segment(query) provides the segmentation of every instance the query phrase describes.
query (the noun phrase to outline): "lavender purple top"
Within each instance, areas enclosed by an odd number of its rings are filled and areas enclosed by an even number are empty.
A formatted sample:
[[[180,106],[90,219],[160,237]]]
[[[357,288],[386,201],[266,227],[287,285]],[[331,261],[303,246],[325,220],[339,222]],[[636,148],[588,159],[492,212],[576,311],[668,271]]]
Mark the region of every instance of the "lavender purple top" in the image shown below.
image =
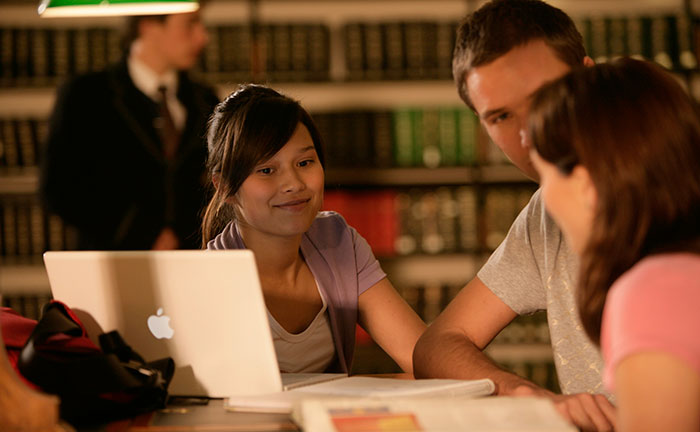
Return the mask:
[[[328,372],[340,371],[346,373],[350,372],[355,344],[355,330],[358,319],[358,296],[386,277],[367,242],[354,228],[350,227],[338,212],[319,212],[308,231],[303,235],[300,250],[322,294],[328,303],[328,314],[337,355],[336,361],[329,367]],[[234,222],[230,222],[223,231],[207,244],[207,249],[213,250],[246,248]]]

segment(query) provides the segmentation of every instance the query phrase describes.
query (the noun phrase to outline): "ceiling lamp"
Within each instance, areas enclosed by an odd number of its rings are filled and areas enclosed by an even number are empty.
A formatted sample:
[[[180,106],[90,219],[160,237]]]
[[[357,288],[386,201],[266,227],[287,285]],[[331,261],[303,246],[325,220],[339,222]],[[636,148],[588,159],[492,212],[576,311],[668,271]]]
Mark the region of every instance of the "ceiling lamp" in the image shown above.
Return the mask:
[[[192,12],[199,8],[198,0],[42,0],[38,10],[40,16],[48,18],[53,17],[85,17],[139,15],[159,15]]]

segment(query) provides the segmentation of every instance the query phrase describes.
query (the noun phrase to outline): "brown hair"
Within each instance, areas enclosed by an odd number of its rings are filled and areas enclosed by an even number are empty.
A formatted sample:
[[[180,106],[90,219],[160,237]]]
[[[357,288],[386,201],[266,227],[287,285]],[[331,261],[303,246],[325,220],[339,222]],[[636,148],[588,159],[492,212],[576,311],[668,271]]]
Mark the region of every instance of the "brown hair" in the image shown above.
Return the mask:
[[[491,62],[515,48],[537,39],[543,40],[556,54],[559,59],[572,67],[581,66],[586,55],[581,35],[568,15],[561,10],[539,0],[493,0],[465,17],[458,28],[452,66],[454,80],[463,101],[473,109],[465,81],[468,73],[474,68]]]
[[[622,59],[613,63],[578,69],[568,75],[541,88],[534,96],[530,115],[529,130],[532,146],[544,160],[556,165],[562,173],[569,174],[578,163],[588,170],[598,196],[590,237],[582,254],[577,298],[580,316],[587,334],[595,343],[599,343],[603,308],[608,290],[618,277],[647,255],[675,251],[700,251],[700,113],[695,104],[671,75],[657,65],[639,60]]]
[[[170,14],[157,14],[153,15],[137,15],[127,16],[125,19],[125,24],[120,34],[120,45],[123,55],[128,57],[131,46],[140,36],[140,32],[139,28],[142,21],[151,20],[157,21],[161,23],[165,22],[165,21]],[[198,10],[201,10],[210,0],[198,0],[199,7]]]
[[[218,177],[218,185],[204,213],[202,225],[202,243],[203,247],[231,220],[236,217],[233,210],[225,200],[229,197],[236,194],[241,185],[252,172],[256,165],[274,156],[289,140],[300,123],[306,127],[311,137],[321,165],[324,165],[324,154],[321,136],[308,112],[296,101],[262,85],[247,84],[241,86],[216,107],[210,119],[207,139],[209,154],[207,164],[209,175]]]

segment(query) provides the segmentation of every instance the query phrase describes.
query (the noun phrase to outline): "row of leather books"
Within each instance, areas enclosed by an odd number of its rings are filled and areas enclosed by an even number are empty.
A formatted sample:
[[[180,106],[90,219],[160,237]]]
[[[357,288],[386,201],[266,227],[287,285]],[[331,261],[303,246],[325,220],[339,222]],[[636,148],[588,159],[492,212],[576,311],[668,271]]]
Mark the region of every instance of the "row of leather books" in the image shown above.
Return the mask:
[[[445,166],[468,166],[480,163],[501,163],[502,160],[491,160],[479,156],[479,123],[472,111],[463,106],[447,106],[443,107],[402,107],[391,110],[361,110],[320,113],[312,115],[326,143],[328,167],[335,168],[357,167],[362,168],[420,167],[435,168]]]
[[[576,24],[583,36],[587,54],[597,62],[604,62],[622,56],[633,56],[654,61],[669,69],[679,71],[696,69],[698,64],[697,57],[698,47],[695,46],[695,34],[694,23],[689,16],[682,14],[676,15],[638,16],[630,17],[624,16],[590,17],[578,20]]]
[[[452,56],[458,23],[454,21],[435,22],[429,21],[405,22],[392,21],[388,22],[349,22],[344,28],[345,56],[348,80],[452,79]],[[697,68],[697,60],[692,19],[685,14],[665,15],[605,16],[588,17],[577,20],[577,25],[584,38],[587,53],[598,62],[621,56],[635,56],[655,61],[669,69],[678,70],[692,70]]]
[[[267,82],[322,81],[330,79],[331,47],[331,28],[322,22],[287,22],[275,23],[259,22],[209,26],[210,42],[203,54],[199,69],[212,82],[263,81]],[[337,78],[351,80],[402,80],[451,79],[451,64],[458,21],[392,21],[348,21],[339,28],[344,69]],[[68,76],[103,68],[109,63],[119,59],[123,51],[121,31],[113,27],[45,27],[7,26],[0,29],[0,86],[51,86]],[[657,14],[655,15],[597,16],[578,19],[577,24],[583,36],[588,54],[599,62],[619,56],[632,55],[653,60],[673,70],[691,70],[697,67],[693,20],[685,14]]]
[[[276,23],[255,25],[235,24],[209,27],[210,42],[204,50],[198,69],[209,82],[272,81],[321,81],[329,79],[330,59],[330,38],[328,26],[316,23]],[[55,85],[67,77],[91,71],[103,70],[108,64],[118,61],[124,54],[123,36],[120,29],[112,27],[8,27],[0,28],[0,87],[35,87]]]
[[[2,300],[1,305],[4,307],[9,307],[19,314],[27,318],[37,320],[41,317],[41,313],[44,306],[47,303],[52,299],[50,292],[48,292],[48,287],[36,287],[36,293],[11,293],[5,292],[0,286],[0,294],[2,294]]]
[[[458,21],[411,21],[407,22],[397,21],[387,22],[354,22],[346,24],[344,29],[345,57],[348,80],[399,80],[452,79],[452,53],[454,49],[456,32]]]
[[[35,196],[15,195],[9,195],[0,197],[0,262],[5,265],[24,264],[36,264],[42,262],[42,253],[48,250],[71,250],[76,248],[76,235],[74,230],[64,224],[58,216],[47,213],[42,207]]]
[[[448,106],[436,108],[408,107],[391,110],[357,110],[317,113],[313,117],[325,141],[328,168],[369,168],[467,166],[483,163],[491,164],[504,162],[499,151],[480,156],[478,139],[479,133],[478,121],[472,112],[464,106]],[[48,124],[45,118],[0,118],[0,168],[29,167],[37,165],[42,143],[46,136]]]
[[[474,186],[455,187],[361,190],[326,190],[324,209],[337,211],[367,240],[376,255],[386,257],[416,254],[432,254],[481,251],[494,249],[505,236],[510,225],[529,198],[533,190],[533,186],[481,188]],[[41,253],[47,250],[63,250],[76,248],[75,232],[64,225],[60,218],[45,211],[35,196],[17,195],[4,195],[0,200],[0,255],[4,264],[41,262]]]
[[[32,167],[38,164],[39,156],[41,149],[41,143],[45,140],[48,128],[48,121],[44,119],[32,118],[22,117],[24,118],[6,118],[0,119],[0,168],[4,168],[11,169],[19,167]]]
[[[495,249],[505,237],[513,221],[529,200],[534,190],[534,186],[466,186],[396,189],[347,190],[327,190],[324,199],[324,209],[337,211],[367,240],[376,256],[387,257],[421,254],[476,253]]]

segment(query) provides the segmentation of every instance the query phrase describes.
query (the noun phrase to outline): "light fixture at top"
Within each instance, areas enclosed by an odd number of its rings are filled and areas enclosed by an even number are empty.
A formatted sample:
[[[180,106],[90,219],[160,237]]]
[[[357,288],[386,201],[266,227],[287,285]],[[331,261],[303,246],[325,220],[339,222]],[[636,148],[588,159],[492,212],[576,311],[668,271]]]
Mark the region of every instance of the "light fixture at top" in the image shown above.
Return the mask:
[[[147,15],[162,15],[197,11],[199,4],[197,0],[42,0],[38,10],[39,15],[46,18],[59,17],[85,17],[108,16]]]

